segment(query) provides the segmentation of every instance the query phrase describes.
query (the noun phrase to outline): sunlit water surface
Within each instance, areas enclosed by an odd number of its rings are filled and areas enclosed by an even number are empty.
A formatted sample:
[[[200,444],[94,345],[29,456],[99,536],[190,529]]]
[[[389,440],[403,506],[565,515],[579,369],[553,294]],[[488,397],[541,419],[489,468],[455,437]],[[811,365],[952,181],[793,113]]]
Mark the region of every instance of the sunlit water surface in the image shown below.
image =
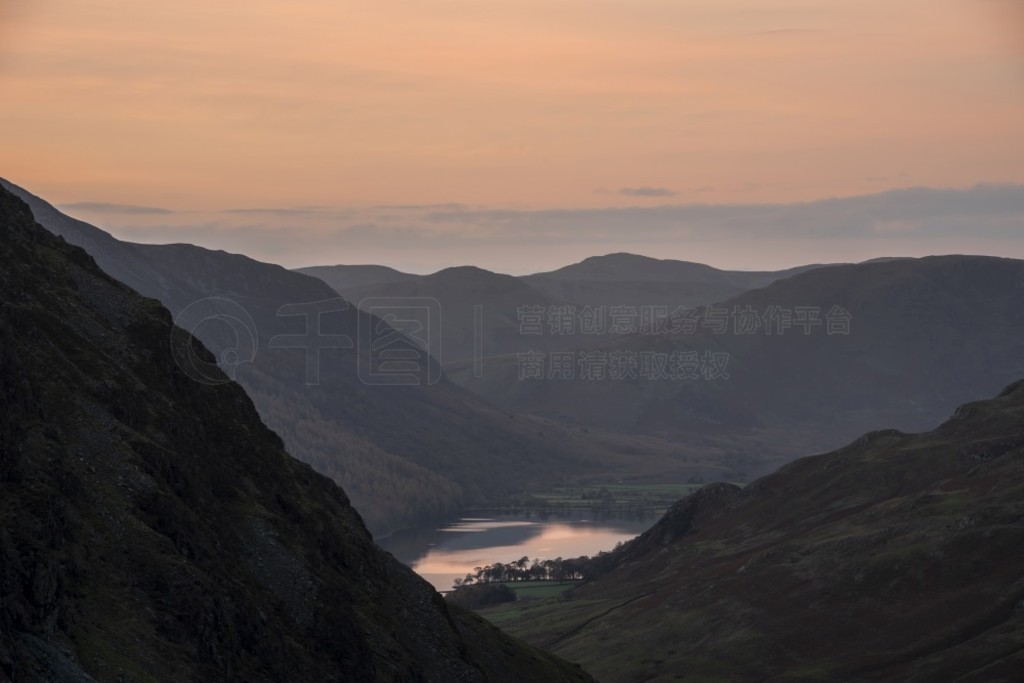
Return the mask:
[[[613,549],[617,543],[628,541],[649,528],[656,519],[655,515],[626,519],[596,519],[584,513],[575,513],[565,516],[519,515],[481,515],[461,518],[443,527],[409,531],[378,541],[381,545],[441,591],[450,590],[455,579],[464,577],[476,568],[499,562],[506,563],[528,556],[531,560],[578,557]]]

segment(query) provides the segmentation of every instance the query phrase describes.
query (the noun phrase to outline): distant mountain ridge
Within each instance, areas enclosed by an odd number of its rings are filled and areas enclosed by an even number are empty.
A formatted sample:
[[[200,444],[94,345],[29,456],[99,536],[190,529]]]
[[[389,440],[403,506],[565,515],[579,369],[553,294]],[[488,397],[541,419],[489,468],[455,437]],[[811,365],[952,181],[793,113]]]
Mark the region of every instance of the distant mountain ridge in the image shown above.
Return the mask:
[[[485,358],[514,353],[599,344],[605,340],[582,334],[552,336],[524,334],[524,311],[567,305],[577,309],[589,306],[607,310],[617,306],[695,306],[714,302],[818,266],[805,266],[777,272],[723,271],[701,264],[651,258],[629,254],[612,254],[591,258],[552,272],[525,276],[511,276],[472,266],[449,267],[429,275],[412,275],[381,266],[322,266],[297,269],[302,273],[319,278],[354,304],[380,298],[399,300],[421,298],[437,300],[442,312],[442,349],[438,357],[443,365],[476,361],[478,366]],[[547,328],[546,315],[540,323]]]
[[[339,487],[286,454],[280,439],[263,424],[242,388],[218,374],[215,382],[198,382],[187,373],[191,356],[213,363],[213,357],[193,337],[172,328],[170,312],[102,272],[88,253],[39,227],[26,204],[0,187],[0,680],[17,682],[164,681],[454,681],[591,680],[577,668],[513,640],[469,614],[448,606],[427,583],[378,548]]]
[[[587,258],[581,262],[548,272],[524,276],[523,280],[550,297],[579,305],[598,306],[696,306],[716,303],[742,293],[809,270],[828,266],[820,264],[805,265],[778,271],[737,271],[721,270],[704,264],[670,259],[658,259],[626,253],[617,253]]]
[[[343,296],[359,305],[379,299],[401,302],[419,299],[434,300],[440,305],[441,348],[437,356],[443,365],[455,362],[472,362],[478,352],[482,357],[524,350],[524,343],[533,343],[533,339],[524,339],[520,334],[519,308],[526,306],[550,306],[557,303],[518,278],[471,266],[445,268],[433,274],[420,276],[406,275],[402,278],[365,284],[354,284],[358,277],[352,278],[348,267],[306,268],[299,271],[320,278]]]

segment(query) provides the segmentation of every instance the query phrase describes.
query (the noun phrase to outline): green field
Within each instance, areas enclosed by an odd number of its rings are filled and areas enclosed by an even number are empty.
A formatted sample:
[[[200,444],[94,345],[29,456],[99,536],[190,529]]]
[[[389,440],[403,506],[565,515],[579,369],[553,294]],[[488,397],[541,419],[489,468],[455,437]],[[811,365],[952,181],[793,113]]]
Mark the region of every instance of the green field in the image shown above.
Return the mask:
[[[562,601],[549,599],[543,600],[510,603],[479,609],[478,613],[492,623],[517,637],[534,642],[542,641],[552,635],[568,630],[597,616],[618,603],[610,600],[582,600]]]
[[[517,582],[506,582],[505,585],[515,591],[518,600],[551,598],[560,596],[565,591],[579,583],[578,581],[521,581]]]

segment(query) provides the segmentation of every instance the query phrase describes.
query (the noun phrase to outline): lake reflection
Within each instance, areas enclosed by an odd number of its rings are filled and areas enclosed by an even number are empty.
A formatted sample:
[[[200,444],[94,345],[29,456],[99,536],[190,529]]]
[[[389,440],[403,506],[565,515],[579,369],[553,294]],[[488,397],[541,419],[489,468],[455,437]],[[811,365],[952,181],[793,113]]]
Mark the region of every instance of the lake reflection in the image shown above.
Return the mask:
[[[440,591],[450,590],[455,579],[463,577],[475,568],[498,562],[506,563],[523,557],[547,559],[576,557],[613,549],[617,543],[629,540],[652,526],[657,515],[626,519],[596,519],[582,512],[563,516],[545,515],[494,515],[478,514],[460,519],[441,528],[434,527],[401,533],[379,541],[380,545],[410,567]]]

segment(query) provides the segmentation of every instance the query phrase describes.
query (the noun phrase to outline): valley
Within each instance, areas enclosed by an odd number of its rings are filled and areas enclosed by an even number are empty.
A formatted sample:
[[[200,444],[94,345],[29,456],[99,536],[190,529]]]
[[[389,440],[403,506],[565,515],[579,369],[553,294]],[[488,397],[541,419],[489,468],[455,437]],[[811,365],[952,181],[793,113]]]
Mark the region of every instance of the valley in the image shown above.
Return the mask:
[[[461,581],[475,569],[498,563],[507,564],[525,557],[541,561],[595,555],[634,538],[654,524],[660,515],[652,513],[629,516],[609,514],[600,517],[584,512],[555,514],[543,513],[496,514],[492,511],[470,511],[467,515],[442,526],[406,531],[378,541],[379,545],[428,581],[442,594],[451,591],[456,580]],[[553,584],[538,582],[520,597],[532,597],[551,590]]]
[[[937,416],[1024,374],[1024,261],[959,255],[817,266],[746,275],[616,254],[534,279],[459,267],[431,276],[410,276],[383,267],[307,269],[312,275],[189,245],[145,245],[122,242],[4,181],[11,191],[5,220],[30,262],[38,248],[74,285],[56,295],[55,306],[99,307],[116,328],[134,287],[169,307],[159,326],[176,360],[163,371],[203,393],[230,389],[251,400],[271,452],[285,447],[335,483],[289,469],[282,479],[341,496],[342,535],[375,565],[383,568],[381,591],[399,585],[435,605],[416,615],[414,633],[395,640],[393,653],[417,651],[436,608],[458,623],[447,647],[469,647],[470,668],[499,666],[487,652],[503,631],[530,644],[527,666],[560,680],[668,680],[681,673],[704,680],[756,680],[765,670],[810,677],[925,680],[946,666],[978,677],[1014,667],[1019,585],[1002,567],[1018,542],[1020,384],[1011,385],[997,399],[967,404],[944,422]],[[290,527],[315,514],[319,493],[293,491],[254,503],[271,536],[219,536],[185,509],[238,499],[237,481],[264,491],[229,464],[197,479],[198,466],[164,453],[184,427],[140,408],[143,388],[163,381],[141,360],[131,399],[92,383],[116,423],[149,436],[128,443],[141,460],[110,461],[110,472],[144,472],[134,486],[153,488],[153,476],[172,489],[117,503],[197,564],[194,575],[218,576],[204,544],[228,544],[234,561],[258,553],[254,579],[295,611],[306,598],[286,592],[279,572],[305,573],[293,559],[315,541]],[[56,670],[139,671],[102,601],[60,588],[61,600],[37,605],[51,622],[72,609],[104,636],[95,641],[68,623],[61,628],[74,660],[50,650],[54,633],[11,611],[4,618],[17,635],[0,654],[43,677]],[[571,370],[584,356],[689,358],[695,377],[599,376],[521,377],[523,353],[552,358],[572,348]],[[689,303],[659,322],[676,333],[628,329],[609,334],[554,334],[547,316],[595,311],[666,308],[644,302],[672,291],[687,293]],[[124,622],[148,631],[149,649],[162,653],[162,639],[196,638],[180,620],[230,618],[237,628],[254,628],[244,615],[226,617],[171,604],[179,622]],[[73,374],[113,376],[105,345],[64,332]],[[430,319],[401,320],[373,306],[435,301],[442,315],[437,358],[421,343]],[[232,653],[214,667],[278,667],[228,631],[216,632]],[[58,512],[58,523],[107,538],[90,500],[67,493],[76,512]],[[70,423],[51,435],[58,451],[96,453]],[[740,333],[738,311],[802,311],[802,318],[755,319],[752,333]],[[9,304],[6,321],[28,314],[49,339],[57,319]],[[116,499],[121,495],[88,466],[60,464]],[[387,379],[388,356],[371,350],[382,339],[395,358],[417,360]],[[168,669],[214,671],[190,660],[152,653]],[[878,618],[898,622],[900,638],[872,641]],[[259,602],[264,594],[220,594],[210,577],[208,599]],[[523,334],[524,307],[541,314],[539,334]],[[939,634],[914,631],[936,614],[950,622]],[[346,592],[345,579],[318,578],[315,590]],[[720,377],[709,376],[699,359],[726,357]],[[289,622],[259,638],[302,638]],[[86,591],[113,596],[118,589],[95,576]],[[4,546],[12,563],[29,541],[19,536]],[[359,672],[376,654],[335,663]],[[19,270],[8,283],[14,303],[22,293]],[[619,304],[597,304],[619,281]],[[437,661],[438,672],[462,665],[448,654]],[[129,560],[160,564],[166,549]],[[637,647],[607,647],[623,631]],[[74,576],[80,551],[72,544],[66,563]],[[298,546],[282,547],[279,534],[296,534]],[[941,585],[950,601],[925,601]],[[78,540],[59,530],[55,548]],[[25,577],[50,572],[30,562]],[[389,666],[414,667],[397,653]],[[146,532],[133,543],[149,554]],[[318,619],[364,618],[333,612]],[[479,610],[492,627],[458,605]],[[886,613],[888,599],[904,617]],[[164,600],[151,591],[137,600]],[[962,567],[946,560],[971,556]]]
[[[650,530],[613,552],[603,572],[556,600],[519,602],[481,610],[502,629],[583,664],[605,681],[670,680],[681,674],[701,680],[762,680],[767,676],[808,677],[826,680],[1010,680],[1021,669],[1024,589],[1019,573],[1024,536],[1024,382],[1017,382],[995,398],[965,405],[934,431],[912,434],[889,430],[870,433],[834,452],[797,461],[741,489],[727,484],[711,484],[678,503]]]
[[[244,3],[39,0],[0,6],[0,683],[1019,683],[1024,680],[1024,1],[836,0],[305,2],[266,0]]]

